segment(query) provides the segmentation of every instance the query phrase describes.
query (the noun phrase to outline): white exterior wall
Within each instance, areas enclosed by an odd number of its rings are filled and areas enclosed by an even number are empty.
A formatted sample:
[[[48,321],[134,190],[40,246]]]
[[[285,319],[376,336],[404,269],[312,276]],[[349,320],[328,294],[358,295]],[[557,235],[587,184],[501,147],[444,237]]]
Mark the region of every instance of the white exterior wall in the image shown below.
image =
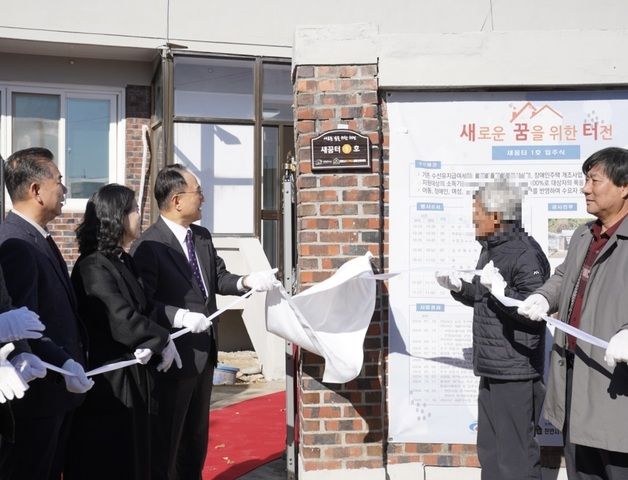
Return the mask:
[[[291,57],[295,33],[303,25],[341,25],[363,23],[375,25],[383,47],[378,52],[384,65],[388,57],[399,59],[393,52],[408,46],[412,52],[417,48],[438,46],[443,40],[445,49],[435,48],[433,62],[426,64],[457,64],[456,52],[465,57],[487,53],[480,48],[486,37],[472,36],[481,32],[505,34],[520,31],[521,36],[508,37],[512,42],[501,43],[498,35],[489,53],[501,59],[512,58],[514,53],[526,53],[523,60],[534,59],[540,45],[554,60],[566,62],[579,60],[584,40],[575,44],[565,42],[578,38],[582,32],[623,31],[628,13],[628,3],[622,0],[601,0],[593,4],[585,0],[566,0],[514,2],[510,0],[392,0],[383,5],[381,1],[343,2],[324,0],[314,3],[301,1],[275,0],[271,4],[254,0],[211,2],[196,0],[110,0],[106,2],[23,0],[17,4],[12,0],[0,0],[0,51],[108,58],[136,58],[154,50],[168,41],[188,46],[192,51]],[[610,54],[621,55],[623,38],[615,45],[616,36],[603,38],[611,44],[590,44],[604,60]],[[70,44],[62,49],[46,48],[37,42],[57,42]],[[444,79],[431,79],[430,84],[445,85]],[[529,84],[527,76],[519,77],[520,85]],[[325,52],[333,56],[339,48],[337,43],[334,50]],[[459,44],[472,44],[462,51]],[[111,47],[125,47],[112,52]]]

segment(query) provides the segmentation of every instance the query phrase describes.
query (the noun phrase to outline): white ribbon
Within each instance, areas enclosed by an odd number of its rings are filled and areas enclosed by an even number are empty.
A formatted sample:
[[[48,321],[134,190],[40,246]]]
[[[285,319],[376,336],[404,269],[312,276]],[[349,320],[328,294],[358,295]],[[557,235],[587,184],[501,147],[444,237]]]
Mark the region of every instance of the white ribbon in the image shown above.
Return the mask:
[[[42,361],[43,365],[47,368],[46,369],[60,373],[66,376],[77,376],[73,373],[56,366],[44,361]]]
[[[544,315],[543,318],[547,323],[572,336],[591,344],[605,349],[609,346],[607,342],[573,326],[549,316]],[[505,306],[510,307],[519,307],[523,302],[523,301],[504,296],[492,294]]]
[[[138,359],[132,359],[110,363],[86,372],[85,373],[87,377],[92,377],[104,373],[120,369],[140,363]],[[224,307],[209,316],[209,320],[212,320],[228,310],[233,308],[251,296],[256,290],[250,290]],[[386,280],[399,274],[401,272],[395,272],[379,274],[375,274],[366,272],[358,276],[361,278],[377,280]],[[48,369],[62,374],[68,376],[75,376],[75,374],[46,362],[43,362],[44,366]],[[174,340],[190,332],[190,328],[186,327],[170,335],[170,339]],[[296,310],[296,307],[282,287],[281,286],[282,295]],[[272,269],[273,273],[278,269]]]
[[[84,373],[89,377],[116,370],[140,363],[138,359],[131,359],[107,364]],[[249,291],[228,305],[217,311],[208,317],[211,320],[242,302],[253,294],[255,290],[249,290]],[[44,364],[47,368],[65,375],[74,376],[74,374],[44,362]],[[185,334],[189,333],[190,329],[186,327],[170,335],[170,338],[173,340],[180,337]]]
[[[107,372],[112,371],[123,368],[139,363],[139,359],[133,359],[131,360],[121,361],[108,364],[102,366],[84,373],[88,377],[90,377]]]
[[[543,316],[543,319],[549,324],[570,335],[593,345],[606,349],[608,346],[608,342],[592,335],[564,322],[549,316]],[[523,302],[519,300],[493,293],[493,294],[504,306],[511,307],[519,307]],[[482,270],[472,269],[464,269],[462,270],[454,270],[458,274],[466,274],[481,275]]]
[[[252,295],[255,291],[250,289],[248,292],[241,296],[237,298],[237,299],[208,317],[210,321],[211,320],[218,316],[227,310],[232,308],[240,303]],[[170,338],[173,340],[181,336],[190,332],[191,331],[189,327],[186,327],[170,335]]]

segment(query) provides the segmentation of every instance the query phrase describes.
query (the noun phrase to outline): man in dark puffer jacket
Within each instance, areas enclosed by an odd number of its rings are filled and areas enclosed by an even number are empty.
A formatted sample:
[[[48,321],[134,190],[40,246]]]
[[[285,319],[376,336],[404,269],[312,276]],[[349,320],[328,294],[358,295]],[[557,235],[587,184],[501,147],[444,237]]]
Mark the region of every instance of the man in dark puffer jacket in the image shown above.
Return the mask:
[[[482,480],[541,479],[540,452],[534,434],[539,418],[545,390],[543,380],[545,326],[520,316],[512,309],[504,307],[496,300],[491,291],[522,300],[546,281],[550,272],[550,266],[538,243],[524,231],[521,225],[521,192],[503,180],[479,188],[474,197],[473,218],[476,236],[482,247],[477,266],[483,272],[469,283],[450,273],[437,273],[437,280],[440,285],[451,290],[454,299],[474,309],[473,322],[473,359],[474,373],[480,377],[478,404],[478,426],[477,449],[482,471]]]

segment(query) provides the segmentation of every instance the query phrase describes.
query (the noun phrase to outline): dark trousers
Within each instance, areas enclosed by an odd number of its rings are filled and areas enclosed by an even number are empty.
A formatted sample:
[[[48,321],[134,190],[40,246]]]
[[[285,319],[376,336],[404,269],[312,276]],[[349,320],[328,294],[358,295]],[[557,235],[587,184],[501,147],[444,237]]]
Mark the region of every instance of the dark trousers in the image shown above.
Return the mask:
[[[540,451],[539,446],[534,436],[546,390],[541,380],[507,381],[481,377],[480,382],[478,402],[478,421],[477,452],[482,469],[481,476],[482,480],[541,480]]]
[[[200,480],[207,450],[209,423],[209,410],[210,398],[213,381],[213,365],[209,363],[200,375],[189,378],[176,379],[156,377],[155,399],[158,403],[158,415],[154,416],[153,431],[152,473],[154,480]]]
[[[112,410],[88,410],[79,408],[75,415],[68,445],[66,463],[64,473],[64,480],[152,480],[150,468],[150,439],[149,416],[142,405],[135,408],[120,408]]]
[[[569,480],[628,480],[628,453],[610,451],[598,448],[575,444],[571,443],[569,428],[571,399],[572,395],[573,363],[573,355],[568,354],[567,362],[568,366],[566,388],[566,413],[563,433],[565,446],[564,451],[567,472]],[[619,424],[617,428],[626,428]]]
[[[66,446],[72,420],[72,412],[50,417],[31,418],[15,417],[15,441],[11,442],[2,438],[0,442],[0,480],[59,480],[63,469]]]

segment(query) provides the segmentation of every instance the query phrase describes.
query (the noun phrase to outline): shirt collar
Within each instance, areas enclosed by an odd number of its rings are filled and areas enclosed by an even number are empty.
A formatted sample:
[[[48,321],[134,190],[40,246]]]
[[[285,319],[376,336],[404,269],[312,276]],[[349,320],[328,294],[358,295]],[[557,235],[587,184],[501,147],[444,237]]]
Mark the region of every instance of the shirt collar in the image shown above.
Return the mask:
[[[30,224],[45,238],[46,238],[51,235],[50,234],[49,232],[36,222],[22,213],[15,209],[12,209],[12,212]]]
[[[186,238],[187,232],[189,229],[168,219],[162,215],[161,218],[175,236],[176,239],[178,240],[180,244],[184,244]]]
[[[597,241],[601,237],[609,238],[616,232],[627,216],[625,216],[618,221],[603,233],[601,233],[602,225],[601,221],[599,219],[592,223],[590,229],[593,236]]]

